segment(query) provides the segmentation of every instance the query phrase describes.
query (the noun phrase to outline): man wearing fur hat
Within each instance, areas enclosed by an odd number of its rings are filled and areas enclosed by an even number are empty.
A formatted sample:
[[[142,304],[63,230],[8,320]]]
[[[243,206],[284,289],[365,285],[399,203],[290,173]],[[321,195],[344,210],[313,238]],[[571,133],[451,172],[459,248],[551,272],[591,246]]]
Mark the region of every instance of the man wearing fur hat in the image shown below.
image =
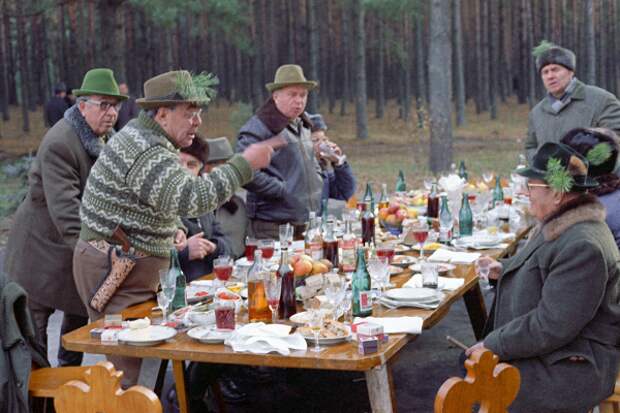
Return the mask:
[[[197,217],[214,210],[241,186],[251,181],[253,171],[269,165],[275,141],[253,145],[204,177],[192,176],[179,162],[179,148],[190,146],[202,122],[201,112],[214,96],[213,86],[218,82],[211,74],[191,75],[188,71],[178,70],[157,75],[144,83],[144,97],[135,101],[143,110],[109,141],[92,169],[87,181],[80,211],[81,225],[80,238],[76,245],[73,257],[74,277],[79,295],[86,306],[91,319],[96,320],[107,314],[117,314],[127,307],[153,298],[159,284],[159,270],[168,268],[171,250],[175,244],[184,244],[186,240],[179,217]],[[132,257],[135,264],[122,283],[115,288],[101,310],[101,301],[92,302],[93,295],[109,272],[108,255],[111,243],[119,243],[118,236],[123,234],[135,251]],[[140,364],[139,359],[117,357],[112,363],[125,372],[125,384],[135,383]]]
[[[620,103],[614,95],[600,88],[584,84],[575,77],[576,61],[575,54],[571,51],[544,40],[533,52],[536,57],[536,66],[548,95],[536,105],[529,114],[528,135],[525,144],[525,148],[529,161],[540,146],[546,142],[559,142],[562,136],[570,130],[579,127],[606,127],[620,134]]]
[[[317,86],[317,82],[306,79],[300,66],[287,63],[277,69],[274,82],[265,85],[272,96],[240,130],[237,142],[237,152],[254,143],[260,142],[273,136],[282,135],[289,144],[275,153],[269,166],[255,174],[254,179],[246,186],[248,215],[251,221],[251,230],[257,238],[278,238],[279,224],[290,223],[294,226],[297,235],[301,234],[304,222],[308,221],[309,211],[319,211],[323,182],[319,165],[315,157],[310,134],[311,122],[304,112],[309,92]]]
[[[73,249],[77,241],[80,230],[79,210],[86,181],[92,166],[100,154],[105,142],[113,132],[113,126],[117,118],[119,104],[128,97],[121,94],[111,69],[91,69],[84,77],[81,89],[73,91],[78,98],[77,103],[65,112],[63,116],[45,135],[39,147],[29,174],[29,192],[15,215],[7,247],[5,269],[11,279],[21,284],[29,295],[29,305],[41,344],[47,348],[47,326],[49,316],[57,309],[64,312],[61,335],[84,325],[88,320],[86,310],[76,290],[72,274],[72,263]],[[82,353],[66,351],[60,344],[58,354],[59,365],[81,365]]]

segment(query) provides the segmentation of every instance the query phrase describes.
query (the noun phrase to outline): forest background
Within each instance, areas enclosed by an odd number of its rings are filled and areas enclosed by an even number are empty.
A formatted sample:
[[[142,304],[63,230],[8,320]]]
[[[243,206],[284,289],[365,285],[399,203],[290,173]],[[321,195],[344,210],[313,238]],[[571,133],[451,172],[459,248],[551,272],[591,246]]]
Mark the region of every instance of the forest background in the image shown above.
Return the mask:
[[[287,63],[300,63],[309,79],[319,80],[321,87],[310,95],[307,111],[325,114],[331,138],[344,148],[362,186],[367,180],[392,186],[400,168],[414,186],[426,175],[448,169],[452,163],[462,160],[475,175],[489,169],[505,175],[515,166],[525,138],[528,110],[544,96],[544,90],[531,51],[543,38],[574,50],[577,56],[577,78],[617,94],[620,89],[620,0],[0,0],[0,160],[5,159],[0,178],[0,216],[9,214],[24,192],[28,157],[15,161],[15,155],[34,153],[45,131],[41,109],[58,80],[77,89],[85,72],[94,67],[110,67],[136,97],[141,95],[143,82],[154,75],[176,68],[214,72],[220,79],[218,100],[207,111],[201,132],[207,137],[228,136],[234,144],[237,129],[268,96],[264,85],[272,80],[277,66]]]

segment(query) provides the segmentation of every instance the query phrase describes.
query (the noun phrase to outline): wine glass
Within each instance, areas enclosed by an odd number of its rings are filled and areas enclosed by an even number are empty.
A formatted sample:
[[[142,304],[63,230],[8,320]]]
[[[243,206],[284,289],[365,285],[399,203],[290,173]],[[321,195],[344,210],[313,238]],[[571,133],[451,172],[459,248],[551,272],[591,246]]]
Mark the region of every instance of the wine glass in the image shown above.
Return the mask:
[[[228,256],[220,256],[214,260],[214,272],[217,279],[223,286],[225,282],[229,280],[232,274],[233,270],[233,263],[232,259]]]
[[[492,180],[493,180],[494,174],[492,171],[484,171],[482,175],[483,180],[487,185],[487,186],[491,184]]]
[[[278,273],[273,271],[267,271],[263,280],[264,288],[269,307],[272,313],[272,323],[276,324],[277,320],[277,314],[281,292],[282,278],[276,274]]]
[[[415,239],[418,243],[420,252],[420,259],[424,259],[423,249],[425,242],[428,237],[428,230],[429,232],[428,225],[423,221],[419,221],[413,225],[411,231]]]
[[[380,289],[384,278],[384,275],[387,271],[389,266],[387,257],[374,256],[368,261],[367,268],[369,273],[372,281],[372,290]],[[380,292],[377,291],[375,294],[376,298],[380,296]]]
[[[274,254],[275,250],[275,243],[273,239],[263,239],[258,241],[258,248],[262,251],[262,255],[265,260],[268,260],[272,258]]]
[[[167,318],[168,306],[169,305],[171,300],[163,290],[157,293],[157,301],[158,305],[162,312],[162,324],[165,324],[167,322]]]
[[[491,289],[488,276],[489,276],[491,261],[487,259],[480,260],[480,259],[476,261],[476,270],[478,274],[479,278],[479,283],[483,290]]]
[[[435,182],[435,178],[432,176],[425,176],[423,179],[423,184],[425,188],[427,191],[431,191],[433,183]]]
[[[279,225],[279,234],[280,248],[285,249],[283,248],[287,248],[291,245],[293,236],[293,226],[289,224],[291,223],[287,223],[285,224]]]
[[[172,301],[175,293],[176,287],[176,280],[173,272],[171,272],[167,269],[163,269],[159,271],[161,289],[165,296],[168,298],[167,305]]]
[[[310,351],[318,353],[325,350],[319,346],[319,339],[320,331],[323,326],[323,321],[324,313],[319,309],[311,309],[307,311],[309,311],[308,326],[311,330],[313,334],[314,338],[315,346]]]
[[[352,291],[347,289],[346,285],[345,284],[344,291],[344,297],[342,303],[343,314],[343,318],[345,322],[352,322],[351,312],[352,308]]]

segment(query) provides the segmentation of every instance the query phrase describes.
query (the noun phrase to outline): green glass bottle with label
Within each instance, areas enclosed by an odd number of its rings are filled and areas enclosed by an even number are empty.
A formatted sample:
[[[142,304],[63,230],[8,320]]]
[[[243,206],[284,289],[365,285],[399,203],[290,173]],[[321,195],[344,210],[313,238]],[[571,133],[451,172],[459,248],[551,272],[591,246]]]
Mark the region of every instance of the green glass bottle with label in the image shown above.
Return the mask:
[[[371,279],[366,266],[365,253],[365,248],[358,248],[357,253],[357,263],[355,272],[353,273],[351,285],[352,287],[352,314],[356,317],[365,317],[373,315],[372,314]]]
[[[501,184],[501,179],[499,175],[496,178],[495,187],[493,191],[493,205],[502,204],[504,200],[504,195],[503,190]]]
[[[459,177],[460,177],[466,181],[468,180],[468,173],[463,160],[461,160],[460,163],[458,173]]]
[[[172,247],[171,252],[169,275],[170,279],[175,279],[175,293],[171,305],[172,311],[175,311],[188,305],[186,297],[186,277],[182,270],[179,262],[177,250]]]

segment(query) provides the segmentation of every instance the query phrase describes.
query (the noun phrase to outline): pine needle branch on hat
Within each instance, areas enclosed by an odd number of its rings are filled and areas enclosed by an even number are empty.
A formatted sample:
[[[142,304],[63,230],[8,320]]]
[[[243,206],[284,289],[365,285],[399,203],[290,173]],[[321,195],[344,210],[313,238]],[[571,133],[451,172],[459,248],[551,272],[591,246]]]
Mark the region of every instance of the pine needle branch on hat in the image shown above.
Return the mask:
[[[612,151],[611,147],[608,143],[602,142],[595,145],[592,149],[588,151],[586,157],[591,165],[598,166],[602,164],[608,160],[612,156]]]
[[[532,55],[537,58],[541,55],[547,51],[552,48],[557,47],[557,45],[553,43],[546,40],[542,40],[540,44],[532,49]]]
[[[562,164],[560,159],[553,158],[549,158],[547,165],[547,171],[545,175],[545,180],[552,189],[558,192],[569,192],[575,182],[573,178]]]
[[[180,74],[177,78],[177,87],[178,85],[180,95],[185,99],[198,101],[206,105],[213,99],[215,98],[217,92],[214,87],[219,84],[219,79],[211,73],[203,72],[197,75],[191,75],[191,77],[184,76]]]

